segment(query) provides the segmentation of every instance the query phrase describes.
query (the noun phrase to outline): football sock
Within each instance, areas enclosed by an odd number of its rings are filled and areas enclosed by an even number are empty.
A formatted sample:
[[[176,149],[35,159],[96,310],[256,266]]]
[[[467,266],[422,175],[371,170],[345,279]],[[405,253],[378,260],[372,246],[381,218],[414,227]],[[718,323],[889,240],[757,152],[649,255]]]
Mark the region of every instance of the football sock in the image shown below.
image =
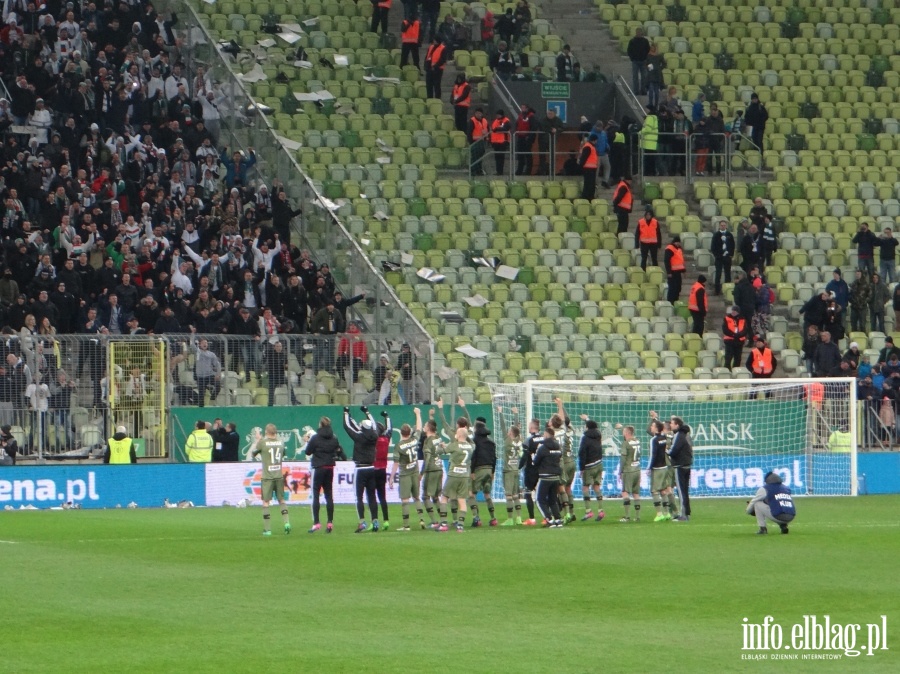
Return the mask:
[[[409,521],[410,511],[409,504],[406,502],[402,502],[402,517],[404,526],[407,526]]]
[[[289,515],[288,510],[286,507],[282,506],[281,512],[283,524],[289,524]]]
[[[268,506],[264,506],[263,509],[264,531],[270,531],[271,527],[270,520],[270,512]]]
[[[446,524],[447,520],[447,508],[442,505],[439,510],[440,520],[442,524]]]
[[[591,501],[589,496],[584,496],[583,499],[584,503],[585,511],[590,511],[591,509],[591,504],[590,506]]]
[[[655,508],[658,515],[659,515],[663,514],[663,510],[662,507],[661,502],[658,497],[654,497],[654,503],[653,501],[654,508]]]
[[[425,509],[432,523],[436,523],[438,521],[435,515],[435,509],[432,505],[428,505]]]
[[[454,520],[456,519],[458,510],[458,505],[452,505],[450,508],[451,513]]]
[[[469,509],[472,511],[475,518],[479,517],[479,509],[477,501],[477,497],[473,496],[470,496],[467,501]]]
[[[669,493],[668,496],[668,500],[670,511],[673,516],[678,516],[679,512],[679,505],[673,493]]]
[[[639,499],[635,499],[634,503],[635,517],[635,518],[639,518],[640,514],[640,511],[641,507]]]
[[[533,495],[531,491],[526,492],[526,505],[529,519],[534,519],[535,512],[534,511],[534,502]]]
[[[513,515],[513,505],[509,502],[506,507],[507,513],[507,517],[512,519]]]
[[[518,516],[521,512],[521,505],[520,503],[517,499],[514,507],[517,514]]]
[[[630,499],[623,499],[624,515],[626,518],[630,516],[630,507],[631,503]]]
[[[457,519],[459,525],[464,525],[467,514],[467,510],[459,510],[459,515]]]
[[[421,501],[417,501],[416,504],[416,511],[418,516],[420,520],[423,519],[423,513],[424,513]]]
[[[495,516],[495,509],[494,505],[493,500],[490,496],[486,496],[485,500],[492,520]]]

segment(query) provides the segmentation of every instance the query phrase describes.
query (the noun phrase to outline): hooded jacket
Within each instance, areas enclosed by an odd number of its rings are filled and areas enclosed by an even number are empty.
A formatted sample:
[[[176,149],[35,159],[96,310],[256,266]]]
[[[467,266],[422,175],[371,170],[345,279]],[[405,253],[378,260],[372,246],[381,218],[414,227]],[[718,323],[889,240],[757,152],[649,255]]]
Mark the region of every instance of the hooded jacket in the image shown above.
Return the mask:
[[[585,430],[581,440],[579,451],[579,470],[583,470],[588,467],[592,467],[601,463],[603,459],[602,434],[599,428],[590,428]]]
[[[538,472],[540,478],[549,478],[558,477],[561,473],[560,463],[562,456],[562,451],[558,442],[553,438],[545,438],[535,454],[533,459],[534,465]]]
[[[476,423],[474,429],[474,441],[475,448],[471,462],[472,471],[480,467],[488,467],[494,470],[496,463],[496,446],[494,441],[490,437],[490,432],[484,424]]]
[[[693,462],[693,450],[692,443],[689,437],[690,429],[688,425],[682,425],[673,437],[671,449],[669,451],[671,462],[674,467],[678,467],[689,468]]]
[[[766,474],[764,480],[765,484],[759,488],[753,498],[748,502],[747,513],[751,515],[755,514],[755,503],[764,502],[770,507],[772,515],[775,520],[785,524],[795,519],[796,510],[791,495],[790,489],[784,486],[782,478],[773,471]]]
[[[354,443],[353,452],[353,459],[358,467],[372,467],[375,459],[376,442],[379,436],[374,420],[370,418],[365,420],[358,426],[350,417],[349,413],[345,412],[344,417],[344,426],[345,430]]]
[[[346,457],[330,425],[320,427],[310,439],[306,448],[306,455],[311,457],[311,467],[314,469],[334,466],[337,460],[346,460]]]

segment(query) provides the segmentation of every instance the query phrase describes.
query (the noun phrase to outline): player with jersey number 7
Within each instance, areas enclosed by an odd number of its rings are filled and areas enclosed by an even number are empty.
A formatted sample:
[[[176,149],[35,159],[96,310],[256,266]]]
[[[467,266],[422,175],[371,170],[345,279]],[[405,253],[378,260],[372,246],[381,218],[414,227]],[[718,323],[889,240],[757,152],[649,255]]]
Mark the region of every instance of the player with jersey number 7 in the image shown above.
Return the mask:
[[[261,455],[263,465],[261,485],[261,497],[263,505],[264,536],[271,536],[271,527],[269,506],[274,494],[280,506],[285,535],[292,531],[288,511],[285,501],[284,490],[284,476],[282,470],[282,463],[284,455],[284,445],[278,437],[276,426],[270,423],[265,427],[265,435],[257,440],[255,448],[251,454],[254,459]]]

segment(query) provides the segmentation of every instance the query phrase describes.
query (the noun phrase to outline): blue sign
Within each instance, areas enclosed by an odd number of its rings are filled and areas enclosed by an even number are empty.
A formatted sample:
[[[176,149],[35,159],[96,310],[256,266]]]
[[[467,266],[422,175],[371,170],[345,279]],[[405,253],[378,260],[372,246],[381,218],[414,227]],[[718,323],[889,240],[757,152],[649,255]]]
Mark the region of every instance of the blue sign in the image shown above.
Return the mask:
[[[205,466],[201,464],[155,464],[151,465],[39,466],[0,468],[0,507],[29,505],[41,508],[59,506],[68,502],[86,508],[106,508],[125,507],[133,501],[140,507],[160,507],[166,499],[172,502],[189,499],[196,505],[205,504]]]
[[[900,452],[867,452],[858,454],[859,494],[893,494],[900,493]]]
[[[549,100],[547,103],[547,110],[554,110],[563,123],[567,123],[567,101]]]

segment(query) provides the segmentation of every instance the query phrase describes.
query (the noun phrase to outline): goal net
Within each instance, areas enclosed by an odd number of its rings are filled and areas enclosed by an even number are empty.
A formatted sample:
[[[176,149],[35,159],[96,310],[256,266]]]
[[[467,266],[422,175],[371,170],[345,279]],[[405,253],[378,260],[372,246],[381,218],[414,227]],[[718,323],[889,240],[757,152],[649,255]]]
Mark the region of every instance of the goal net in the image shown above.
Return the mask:
[[[645,448],[649,445],[648,425],[653,411],[664,421],[676,415],[690,427],[694,450],[691,497],[750,497],[762,483],[767,471],[777,471],[796,495],[857,495],[856,467],[858,426],[855,381],[851,379],[823,379],[644,381],[529,381],[519,384],[491,384],[495,429],[517,423],[525,436],[529,419],[537,419],[542,427],[558,409],[556,399],[560,399],[575,431],[576,453],[584,427],[583,414],[598,422],[605,449],[603,495],[616,496],[622,493],[618,458],[623,426],[632,425]],[[646,451],[643,458],[642,489],[649,489]],[[580,474],[573,485],[573,494],[581,496]],[[495,498],[502,498],[502,482],[495,490]]]

